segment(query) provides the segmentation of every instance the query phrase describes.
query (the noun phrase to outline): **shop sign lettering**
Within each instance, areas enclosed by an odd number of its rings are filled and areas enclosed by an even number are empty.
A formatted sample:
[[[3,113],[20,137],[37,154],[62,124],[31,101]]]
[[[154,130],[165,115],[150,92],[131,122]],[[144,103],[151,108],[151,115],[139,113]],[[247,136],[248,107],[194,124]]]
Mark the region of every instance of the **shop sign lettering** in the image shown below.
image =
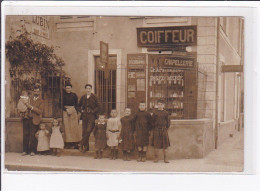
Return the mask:
[[[196,45],[197,43],[197,26],[175,26],[171,27],[165,27],[143,28],[137,28],[137,42],[139,47],[168,47],[181,46],[185,46]]]

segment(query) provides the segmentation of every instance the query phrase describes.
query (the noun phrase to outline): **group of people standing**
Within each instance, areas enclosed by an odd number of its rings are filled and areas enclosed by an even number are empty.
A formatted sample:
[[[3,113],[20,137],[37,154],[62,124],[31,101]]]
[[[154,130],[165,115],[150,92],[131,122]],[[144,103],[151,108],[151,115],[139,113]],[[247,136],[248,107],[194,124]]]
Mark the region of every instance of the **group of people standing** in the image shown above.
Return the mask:
[[[83,152],[89,151],[89,138],[92,131],[95,137],[95,147],[96,151],[95,158],[102,158],[103,151],[108,146],[111,151],[110,159],[117,159],[119,147],[123,152],[123,160],[130,160],[130,152],[137,147],[138,151],[138,157],[137,161],[146,161],[146,154],[149,143],[149,138],[152,134],[152,140],[151,144],[154,148],[154,162],[158,162],[158,150],[163,148],[164,156],[164,162],[168,164],[167,153],[167,149],[170,145],[168,134],[168,129],[170,125],[168,114],[164,109],[165,104],[163,100],[158,100],[158,109],[149,114],[146,110],[146,102],[139,102],[139,110],[136,114],[132,114],[130,108],[125,108],[124,116],[120,119],[117,115],[117,111],[113,109],[110,114],[110,118],[106,119],[106,116],[101,111],[101,105],[96,95],[92,93],[92,85],[88,84],[85,85],[85,93],[79,100],[76,94],[72,92],[72,85],[68,82],[65,86],[65,91],[61,99],[63,114],[63,122],[64,130],[60,125],[58,119],[54,118],[51,130],[46,130],[45,125],[41,123],[41,119],[43,110],[43,101],[39,98],[40,88],[35,88],[33,92],[33,97],[26,100],[26,95],[22,95],[20,100],[18,106],[23,118],[23,155],[29,154],[33,156],[37,151],[42,152],[52,148],[55,156],[57,152],[65,146],[76,148]],[[80,140],[79,120],[82,120],[82,137]],[[47,142],[48,136],[50,136],[51,141]]]

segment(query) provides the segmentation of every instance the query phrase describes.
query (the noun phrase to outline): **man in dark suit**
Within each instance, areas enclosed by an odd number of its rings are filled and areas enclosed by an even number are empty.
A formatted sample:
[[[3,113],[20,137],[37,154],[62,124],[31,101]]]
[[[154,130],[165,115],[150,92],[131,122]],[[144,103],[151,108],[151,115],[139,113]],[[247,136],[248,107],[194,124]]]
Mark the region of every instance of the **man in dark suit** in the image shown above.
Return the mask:
[[[29,111],[29,115],[28,113],[29,119],[24,122],[23,125],[23,155],[29,154],[29,152],[31,156],[34,156],[36,152],[37,142],[35,135],[36,133],[39,129],[39,125],[41,121],[43,110],[43,105],[44,105],[42,100],[40,97],[40,89],[38,88],[34,88],[33,92],[33,96],[30,100],[30,102],[25,104],[27,107]]]
[[[95,124],[95,120],[96,120],[100,111],[101,107],[100,103],[96,95],[92,93],[92,85],[88,84],[85,85],[86,94],[82,96],[79,102],[79,106],[81,111],[82,125],[82,139],[80,145],[80,150],[83,152],[89,151],[89,137],[91,133],[93,130]]]

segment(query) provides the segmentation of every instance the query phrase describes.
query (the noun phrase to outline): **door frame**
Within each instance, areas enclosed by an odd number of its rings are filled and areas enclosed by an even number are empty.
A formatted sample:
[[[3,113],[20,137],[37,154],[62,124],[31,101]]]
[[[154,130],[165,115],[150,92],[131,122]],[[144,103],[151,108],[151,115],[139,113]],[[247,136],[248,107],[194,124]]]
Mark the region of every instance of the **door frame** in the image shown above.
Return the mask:
[[[120,117],[120,113],[122,109],[121,110],[122,103],[120,103],[121,101],[121,88],[123,88],[122,83],[122,61],[121,63],[122,58],[121,53],[121,49],[109,49],[109,55],[116,55],[117,59],[116,78],[116,107],[118,114],[119,118]],[[94,88],[95,80],[95,56],[101,55],[100,54],[100,50],[89,50],[88,53],[88,62],[86,72],[87,70],[87,77],[88,83],[92,85],[93,87],[93,91],[95,94],[95,86]]]

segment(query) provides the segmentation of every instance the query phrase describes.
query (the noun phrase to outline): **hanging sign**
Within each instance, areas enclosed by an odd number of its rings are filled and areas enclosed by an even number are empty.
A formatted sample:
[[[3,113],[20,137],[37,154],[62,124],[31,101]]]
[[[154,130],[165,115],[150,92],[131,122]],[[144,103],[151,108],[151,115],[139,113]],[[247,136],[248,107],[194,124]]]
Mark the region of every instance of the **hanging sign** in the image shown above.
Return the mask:
[[[174,26],[170,27],[163,27],[141,28],[137,28],[137,42],[139,47],[165,47],[170,48],[168,47],[183,46],[187,46],[196,45],[197,43],[197,26]]]
[[[101,64],[102,62],[105,68],[105,78],[108,79],[109,75],[108,65],[109,59],[109,48],[108,44],[102,41],[100,41],[100,58]]]
[[[222,72],[243,72],[243,66],[241,65],[223,65],[222,68]]]

